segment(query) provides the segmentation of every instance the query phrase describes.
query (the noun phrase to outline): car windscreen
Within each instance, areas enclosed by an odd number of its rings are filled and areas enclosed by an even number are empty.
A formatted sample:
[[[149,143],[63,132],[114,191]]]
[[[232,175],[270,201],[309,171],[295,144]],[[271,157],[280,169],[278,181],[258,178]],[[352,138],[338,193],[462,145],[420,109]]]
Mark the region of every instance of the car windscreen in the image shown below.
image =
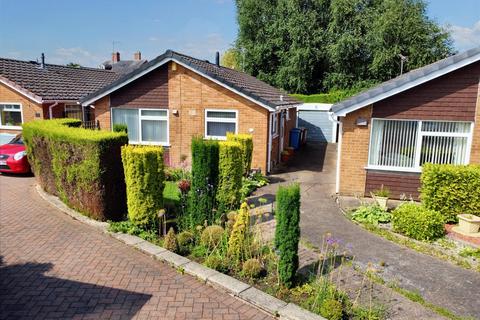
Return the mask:
[[[8,144],[10,144],[23,145],[24,143],[21,135],[17,135],[16,137],[11,140]]]

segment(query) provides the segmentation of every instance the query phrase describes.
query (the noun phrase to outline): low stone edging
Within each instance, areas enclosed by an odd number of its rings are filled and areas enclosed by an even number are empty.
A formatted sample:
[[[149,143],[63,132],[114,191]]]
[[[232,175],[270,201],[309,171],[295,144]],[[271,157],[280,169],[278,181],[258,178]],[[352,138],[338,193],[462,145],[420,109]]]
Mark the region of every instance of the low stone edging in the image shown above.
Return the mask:
[[[204,266],[187,258],[172,252],[162,247],[155,245],[136,236],[122,233],[113,233],[107,230],[109,225],[107,222],[100,222],[87,217],[70,208],[61,201],[58,197],[48,194],[37,184],[36,189],[40,196],[46,201],[74,219],[94,227],[118,240],[158,260],[168,264],[210,285],[226,292],[245,302],[254,306],[272,315],[281,319],[292,320],[324,320],[326,319],[302,308],[295,304],[282,301],[248,284],[229,276]]]

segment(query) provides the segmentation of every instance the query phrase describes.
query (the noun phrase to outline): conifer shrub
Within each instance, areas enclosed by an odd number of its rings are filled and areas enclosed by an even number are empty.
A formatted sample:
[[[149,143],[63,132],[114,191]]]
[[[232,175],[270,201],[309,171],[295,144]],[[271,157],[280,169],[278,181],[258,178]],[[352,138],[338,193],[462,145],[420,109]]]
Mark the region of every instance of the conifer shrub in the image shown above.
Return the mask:
[[[261,264],[259,260],[255,258],[252,258],[247,260],[243,263],[242,270],[242,275],[248,278],[257,278],[260,276],[263,269]]]
[[[158,211],[163,207],[164,173],[163,148],[155,146],[137,146],[129,145],[122,147],[122,159],[124,168],[127,191],[127,196],[128,216],[130,221],[136,225],[144,229],[156,228]]]
[[[227,141],[234,141],[240,143],[242,156],[243,170],[243,175],[246,176],[250,173],[253,153],[253,136],[250,134],[239,134],[227,133]]]
[[[113,125],[113,131],[116,132],[121,132],[128,133],[128,129],[126,124],[122,124],[118,123]]]
[[[279,273],[279,279],[282,284],[287,287],[291,287],[299,264],[298,253],[298,245],[300,237],[300,229],[299,225],[300,219],[300,188],[298,184],[294,184],[284,187],[279,187],[276,196],[276,208],[275,217],[276,221],[275,238],[275,246],[279,256],[279,263],[278,267]]]
[[[240,210],[236,216],[232,231],[230,235],[227,252],[229,256],[233,258],[234,260],[241,261],[245,260],[245,251],[248,244],[249,230],[249,210],[248,205],[245,201],[241,206]]]
[[[173,228],[170,228],[167,234],[164,239],[163,247],[168,250],[175,253],[179,252],[179,244],[176,237],[175,232]]]
[[[210,249],[215,249],[220,243],[222,239],[224,234],[224,230],[221,226],[217,225],[210,225],[212,226],[207,226],[202,232],[200,240],[201,245],[202,245]]]
[[[192,139],[191,147],[192,157],[192,176],[190,189],[188,197],[188,210],[187,217],[183,218],[184,227],[193,228],[198,225],[203,225],[206,220],[212,223],[214,219],[215,197],[217,191],[218,181],[219,146],[217,141],[213,140],[205,140],[199,136]]]
[[[182,231],[177,235],[177,239],[179,246],[184,247],[186,247],[190,245],[193,245],[195,241],[195,236],[192,232],[188,231]]]
[[[41,187],[47,192],[57,196],[69,206],[95,219],[104,221],[108,220],[117,221],[122,219],[127,212],[124,175],[121,158],[121,146],[128,143],[127,134],[79,128],[81,121],[74,119],[56,119],[54,120],[37,120],[23,124],[23,136],[27,150],[28,158],[36,178]]]
[[[237,142],[225,141],[219,143],[219,180],[217,194],[218,212],[221,213],[227,212],[231,210],[237,209],[241,199],[241,194],[240,192],[242,184],[243,166],[241,152],[241,145]]]

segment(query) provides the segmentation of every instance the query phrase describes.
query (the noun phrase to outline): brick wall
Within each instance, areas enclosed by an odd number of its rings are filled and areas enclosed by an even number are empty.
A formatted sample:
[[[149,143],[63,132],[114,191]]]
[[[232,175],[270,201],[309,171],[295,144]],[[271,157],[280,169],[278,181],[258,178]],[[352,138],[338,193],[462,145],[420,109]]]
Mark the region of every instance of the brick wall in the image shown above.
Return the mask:
[[[111,130],[111,119],[110,104],[110,100],[109,96],[105,96],[99,100],[94,103],[95,108],[94,111],[94,120],[98,121],[100,125],[100,129],[105,130]]]
[[[368,161],[368,155],[372,109],[373,107],[369,106],[351,113],[341,119],[343,126],[340,168],[340,193],[347,195],[363,195],[365,190],[366,176],[366,172],[365,167]],[[357,126],[356,121],[359,116],[368,120],[368,126]]]
[[[0,103],[20,103],[22,106],[23,122],[27,122],[36,119],[43,119],[43,111],[41,105],[31,100],[8,87],[1,83],[0,84]],[[0,128],[0,133],[18,133],[22,130],[14,130],[10,129]]]
[[[476,104],[476,116],[474,126],[472,145],[470,160],[470,163],[480,164],[480,83],[478,86]]]
[[[404,196],[408,199],[411,197],[418,200],[420,184],[420,174],[418,173],[397,172],[379,171],[368,170],[366,176],[365,194],[369,196],[372,191],[380,189],[382,185],[390,190],[391,194],[390,198],[399,199]]]

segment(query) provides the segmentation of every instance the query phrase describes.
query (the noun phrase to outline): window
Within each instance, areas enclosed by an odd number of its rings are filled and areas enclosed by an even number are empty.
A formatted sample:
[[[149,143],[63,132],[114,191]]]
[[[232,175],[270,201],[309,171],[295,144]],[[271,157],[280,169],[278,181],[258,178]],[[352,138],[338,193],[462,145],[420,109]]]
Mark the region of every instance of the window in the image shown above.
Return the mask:
[[[420,171],[420,167],[425,163],[446,164],[464,164],[468,163],[469,150],[471,139],[471,122],[465,122],[417,121],[405,120],[393,120],[373,119],[372,124],[372,130],[370,142],[370,148],[368,166],[373,169],[380,169],[414,171]]]
[[[237,133],[237,111],[227,110],[206,110],[205,117],[205,138],[222,139],[220,140],[226,139],[227,132]]]
[[[68,118],[72,118],[80,120],[83,120],[83,116],[82,107],[81,105],[65,105],[65,117]]]
[[[137,144],[151,144],[168,146],[169,142],[168,125],[168,110],[154,109],[136,109],[116,108],[112,108],[112,124],[126,124],[130,143]]]
[[[278,114],[274,113],[272,114],[271,115],[271,121],[272,125],[271,130],[272,135],[274,136],[278,135]]]
[[[22,109],[20,104],[0,104],[0,127],[13,128],[21,128],[22,120]]]

